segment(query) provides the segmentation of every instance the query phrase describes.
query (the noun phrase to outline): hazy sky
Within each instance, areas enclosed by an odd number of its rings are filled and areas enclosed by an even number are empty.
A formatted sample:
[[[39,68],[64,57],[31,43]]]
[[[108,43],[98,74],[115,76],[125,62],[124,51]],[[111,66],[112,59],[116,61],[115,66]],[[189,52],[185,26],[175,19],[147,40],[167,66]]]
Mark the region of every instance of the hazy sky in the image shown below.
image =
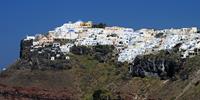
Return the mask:
[[[5,66],[15,61],[15,60],[19,55],[19,44],[21,39],[28,35],[32,35],[38,33],[43,33],[52,30],[56,27],[61,25],[66,22],[71,21],[81,20],[86,21],[90,20],[94,22],[103,22],[109,25],[116,25],[128,27],[131,27],[135,29],[146,28],[156,28],[163,29],[161,28],[182,27],[188,27],[195,26],[200,27],[200,0],[0,0],[0,41],[1,45],[0,50],[0,67]]]

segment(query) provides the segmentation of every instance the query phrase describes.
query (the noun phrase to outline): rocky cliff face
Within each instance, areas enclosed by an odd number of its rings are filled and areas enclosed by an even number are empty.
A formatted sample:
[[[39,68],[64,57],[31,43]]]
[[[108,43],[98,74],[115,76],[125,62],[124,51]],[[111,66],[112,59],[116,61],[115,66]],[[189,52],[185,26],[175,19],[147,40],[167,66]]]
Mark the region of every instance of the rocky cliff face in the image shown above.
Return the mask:
[[[162,79],[164,79],[173,78],[175,75],[180,69],[182,65],[183,61],[181,58],[179,53],[172,50],[170,51],[162,51],[159,53],[155,55],[153,54],[141,56],[137,56],[133,63],[129,65],[129,73],[133,76],[146,77],[158,77]],[[16,62],[17,69],[22,69],[26,68],[33,69],[39,69],[43,70],[50,69],[70,69],[73,65],[73,61],[71,60],[67,60],[63,58],[52,61],[51,61],[49,56],[53,54],[49,51],[47,51],[49,47],[46,47],[41,50],[40,49],[33,51],[35,52],[30,52],[32,43],[31,39],[30,41],[22,41],[21,43],[21,47],[20,56],[21,60],[17,63]],[[112,61],[113,63],[117,63],[116,59],[117,57],[114,46],[110,46],[106,45],[107,46],[96,45],[98,46],[89,46],[91,47],[85,46],[73,46],[70,51],[72,54],[88,56],[88,55],[102,63],[105,62]],[[41,51],[45,52],[43,53],[37,53]],[[21,65],[20,67],[18,66]]]
[[[178,64],[172,60],[166,59],[165,58],[161,59],[148,59],[137,57],[135,61],[134,60],[134,65],[130,65],[130,73],[134,76],[139,76],[143,77],[148,76],[165,78],[166,79],[167,77],[172,78],[179,69],[179,64]]]
[[[66,59],[64,53],[60,52],[60,48],[56,47],[52,47],[52,44],[47,45],[49,46],[39,47],[34,49],[32,48],[33,42],[33,40],[22,40],[20,44],[20,60],[17,61],[14,66],[12,66],[13,68],[20,69],[28,69],[35,70],[33,69],[46,70],[59,70],[70,69],[72,66],[73,62],[68,59]],[[51,57],[55,57],[57,59],[55,60],[51,60]],[[57,41],[62,43],[64,41]]]
[[[20,58],[22,59],[26,59],[30,58],[31,54],[30,56],[31,45],[34,45],[32,44],[33,40],[26,40],[28,41],[21,40],[20,45]]]
[[[161,51],[161,52],[155,55],[153,54],[141,56],[137,56],[133,63],[129,65],[131,75],[133,76],[146,77],[144,76],[154,77],[158,77],[162,79],[174,78],[172,77],[176,76],[174,75],[180,71],[181,67],[184,62],[185,61],[181,59],[178,52],[170,51]]]

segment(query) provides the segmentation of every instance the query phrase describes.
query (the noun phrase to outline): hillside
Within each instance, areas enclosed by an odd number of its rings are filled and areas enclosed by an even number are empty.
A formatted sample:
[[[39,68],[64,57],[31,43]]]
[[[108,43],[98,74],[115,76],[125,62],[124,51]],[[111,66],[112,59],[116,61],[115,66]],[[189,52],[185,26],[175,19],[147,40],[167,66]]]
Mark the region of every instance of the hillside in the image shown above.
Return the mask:
[[[20,55],[16,62],[15,62],[0,74],[0,99],[11,100],[15,99],[18,100],[189,100],[187,99],[198,100],[200,91],[199,85],[200,79],[200,65],[199,61],[200,55],[200,32],[197,27],[174,29],[165,29],[161,30],[149,29],[145,29],[135,30],[131,28],[120,27],[116,26],[110,27],[103,23],[98,24],[94,24],[90,21],[86,22],[78,21],[74,23],[66,23],[45,34],[38,34],[34,36],[28,36],[20,41]]]
[[[166,75],[165,78],[157,76],[152,76],[152,74],[148,76],[139,75],[130,73],[129,68],[127,67],[133,66],[126,63],[116,63],[113,56],[109,56],[105,55],[105,59],[110,57],[110,59],[103,61],[94,55],[99,54],[95,51],[92,53],[81,53],[75,52],[70,54],[71,59],[67,62],[61,64],[65,65],[58,65],[63,60],[59,60],[46,62],[42,61],[45,59],[38,59],[38,61],[43,63],[31,64],[35,60],[29,61],[25,59],[21,59],[17,61],[13,64],[5,71],[1,74],[0,79],[1,87],[0,85],[1,94],[1,98],[5,99],[16,98],[20,98],[25,100],[34,99],[34,98],[39,99],[50,100],[48,99],[56,100],[79,99],[92,100],[90,99],[98,100],[102,99],[129,100],[135,99],[136,100],[148,99],[175,100],[186,100],[190,99],[194,100],[198,100],[200,87],[199,82],[200,78],[199,75],[200,69],[198,59],[199,61],[200,56],[196,56],[192,58],[185,59],[178,69],[174,70],[173,76]],[[143,57],[139,57],[141,62],[145,62],[145,59],[165,59],[172,60],[179,63],[178,57],[176,52],[160,52],[152,55],[147,55]],[[150,70],[144,70],[148,72],[153,72]],[[46,66],[45,69],[42,67]],[[53,66],[48,66],[52,64]],[[151,66],[148,67],[151,69]]]

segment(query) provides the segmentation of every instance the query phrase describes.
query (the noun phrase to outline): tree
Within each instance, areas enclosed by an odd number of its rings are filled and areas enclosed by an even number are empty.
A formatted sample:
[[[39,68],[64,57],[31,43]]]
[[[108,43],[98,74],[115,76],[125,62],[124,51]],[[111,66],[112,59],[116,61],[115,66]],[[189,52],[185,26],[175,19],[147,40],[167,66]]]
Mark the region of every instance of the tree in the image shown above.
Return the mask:
[[[95,24],[91,27],[96,28],[105,28],[107,25],[103,23],[98,23],[100,24]]]

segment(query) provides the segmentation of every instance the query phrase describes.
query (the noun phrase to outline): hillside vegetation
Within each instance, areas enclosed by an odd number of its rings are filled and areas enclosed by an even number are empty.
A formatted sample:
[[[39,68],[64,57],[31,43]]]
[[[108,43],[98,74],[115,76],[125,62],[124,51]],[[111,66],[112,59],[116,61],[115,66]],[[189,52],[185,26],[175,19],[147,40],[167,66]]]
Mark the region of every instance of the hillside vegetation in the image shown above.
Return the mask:
[[[200,91],[200,79],[199,75],[200,71],[200,61],[199,63],[200,56],[197,56],[183,60],[179,59],[179,55],[178,52],[170,51],[167,52],[163,51],[157,53],[144,56],[140,56],[139,62],[136,67],[131,65],[127,63],[117,63],[115,57],[115,51],[113,47],[104,47],[98,46],[93,48],[83,47],[76,47],[72,48],[73,52],[69,54],[70,60],[63,61],[63,60],[48,61],[44,59],[37,59],[35,58],[31,60],[21,59],[17,61],[13,64],[5,71],[1,73],[0,78],[0,83],[5,85],[9,87],[8,90],[1,89],[1,98],[7,97],[18,98],[22,95],[13,95],[9,94],[10,88],[18,91],[15,93],[21,93],[21,91],[28,90],[33,87],[38,91],[42,91],[43,94],[50,95],[49,98],[42,98],[48,100],[50,99],[55,100],[59,99],[62,100],[70,99],[77,100],[130,100],[156,99],[166,100],[198,100]],[[170,71],[174,72],[168,76],[166,73],[166,77],[159,77],[160,74],[156,77],[151,75],[147,76],[148,75],[143,76],[135,74],[129,71],[129,67],[137,68],[138,66],[143,67],[145,72],[152,72],[150,64],[148,69],[147,67],[148,63],[143,63],[141,62],[152,61],[162,62],[163,58],[176,64],[170,67]],[[23,96],[24,100],[33,99],[33,96],[29,96],[35,94],[31,91],[23,93],[28,96]],[[62,95],[58,95],[58,97],[54,97],[55,94],[61,94],[60,90],[64,92],[66,97],[61,99]],[[34,96],[38,98],[44,97],[38,94]],[[155,63],[157,67],[161,63]],[[8,96],[3,94],[8,93]],[[43,90],[47,91],[48,93],[44,92]],[[155,70],[153,73],[157,73]]]

